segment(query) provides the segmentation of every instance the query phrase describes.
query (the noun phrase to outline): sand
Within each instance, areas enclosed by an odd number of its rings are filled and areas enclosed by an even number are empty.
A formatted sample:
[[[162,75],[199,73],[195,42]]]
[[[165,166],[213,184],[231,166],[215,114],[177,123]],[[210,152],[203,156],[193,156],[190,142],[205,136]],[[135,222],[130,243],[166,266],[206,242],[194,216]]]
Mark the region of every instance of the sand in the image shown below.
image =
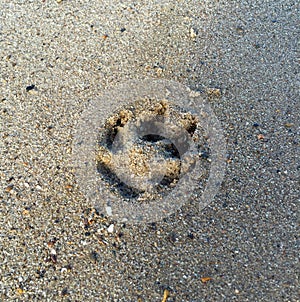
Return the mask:
[[[299,68],[297,57],[299,6],[295,1],[150,1],[54,1],[2,1],[0,6],[0,301],[152,301],[182,302],[219,301],[299,301],[299,153]],[[140,80],[145,78],[173,80],[183,84],[200,93],[208,102],[221,123],[227,143],[226,174],[218,194],[206,208],[198,211],[199,192],[195,192],[179,211],[159,222],[137,225],[115,221],[102,215],[84,195],[76,179],[72,156],[73,129],[88,105],[105,92],[130,79]]]

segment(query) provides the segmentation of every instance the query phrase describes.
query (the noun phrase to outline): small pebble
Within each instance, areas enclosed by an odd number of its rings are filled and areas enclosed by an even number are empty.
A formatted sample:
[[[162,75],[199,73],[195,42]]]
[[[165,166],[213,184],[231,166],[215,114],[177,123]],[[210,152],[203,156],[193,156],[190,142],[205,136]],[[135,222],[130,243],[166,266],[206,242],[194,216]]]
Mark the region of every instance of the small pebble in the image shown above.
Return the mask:
[[[30,85],[26,87],[26,91],[28,92],[34,89],[35,87],[35,85],[33,84],[31,85]]]
[[[245,30],[244,29],[242,26],[238,26],[236,29],[237,33],[240,34],[244,33]]]
[[[156,74],[159,76],[161,76],[163,72],[163,69],[161,68],[157,68],[156,70]]]
[[[259,140],[263,140],[265,138],[263,134],[258,134],[257,137]]]
[[[220,97],[221,97],[221,89],[217,88],[208,88],[206,91],[206,92],[209,96]]]
[[[5,188],[5,192],[9,193],[10,192],[13,190],[14,185],[12,184],[10,185],[9,185]]]
[[[109,206],[106,207],[106,212],[108,216],[112,216],[112,208]]]
[[[169,290],[165,289],[164,292],[162,302],[167,302],[167,300],[170,294]]]
[[[202,283],[206,283],[212,279],[211,277],[202,277],[201,280]]]
[[[192,28],[190,28],[190,37],[193,39],[195,39],[197,35],[197,32]]]
[[[111,224],[107,229],[108,234],[109,233],[113,233],[114,229],[114,224]]]
[[[51,255],[56,255],[56,250],[55,249],[51,249],[50,252]]]
[[[285,127],[289,128],[293,126],[295,124],[291,123],[287,123],[286,122]]]

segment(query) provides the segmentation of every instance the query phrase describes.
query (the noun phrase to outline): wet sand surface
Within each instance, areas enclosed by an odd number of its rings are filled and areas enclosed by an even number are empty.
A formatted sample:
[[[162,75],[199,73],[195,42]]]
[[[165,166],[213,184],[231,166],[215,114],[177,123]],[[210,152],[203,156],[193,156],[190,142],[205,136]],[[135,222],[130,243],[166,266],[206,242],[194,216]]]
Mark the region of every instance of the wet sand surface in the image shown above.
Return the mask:
[[[299,57],[297,51],[299,36],[299,4],[295,1],[150,1],[75,1],[2,1],[0,5],[0,231],[0,301],[188,301],[299,301],[299,131]],[[128,79],[160,78],[177,81],[201,93],[207,100],[221,123],[227,143],[226,174],[218,194],[205,209],[198,211],[196,194],[181,210],[160,222],[135,226],[102,217],[82,193],[74,175],[72,160],[72,144],[74,128],[83,110],[105,91]]]

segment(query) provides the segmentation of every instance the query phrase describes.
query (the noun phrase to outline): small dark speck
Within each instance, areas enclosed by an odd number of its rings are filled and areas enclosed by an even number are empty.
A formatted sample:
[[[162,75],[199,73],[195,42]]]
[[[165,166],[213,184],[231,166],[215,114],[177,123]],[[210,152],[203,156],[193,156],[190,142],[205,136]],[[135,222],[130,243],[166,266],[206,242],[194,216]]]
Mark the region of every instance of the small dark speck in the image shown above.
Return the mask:
[[[241,34],[244,33],[245,30],[244,29],[242,26],[237,26],[236,29],[237,33]]]
[[[27,92],[34,89],[35,87],[35,85],[33,84],[31,85],[26,87],[26,90]]]
[[[193,233],[189,233],[188,236],[188,238],[192,239],[196,238],[195,237]]]
[[[157,230],[157,227],[155,222],[153,222],[150,224],[150,228],[155,231]]]
[[[44,270],[39,271],[41,270],[37,270],[36,272],[39,278],[43,278],[45,275],[46,271]]]
[[[53,254],[51,254],[50,257],[52,262],[55,264],[57,263],[57,256]]]
[[[64,288],[61,293],[62,296],[65,296],[69,294],[68,289],[66,288]]]
[[[168,237],[169,241],[173,243],[176,243],[174,242],[178,241],[177,234],[175,232],[171,232],[169,236]]]
[[[257,123],[253,123],[253,127],[259,127],[259,124]]]
[[[209,154],[206,150],[202,150],[204,151],[201,151],[200,155],[202,159],[208,159],[209,158]]]
[[[94,262],[98,262],[99,260],[99,254],[97,252],[93,251],[89,254],[90,259]]]
[[[71,264],[67,264],[69,265],[65,266],[66,269],[70,271],[72,269],[72,265]]]
[[[126,31],[126,27],[125,29],[124,27],[120,29],[121,32],[125,32]]]

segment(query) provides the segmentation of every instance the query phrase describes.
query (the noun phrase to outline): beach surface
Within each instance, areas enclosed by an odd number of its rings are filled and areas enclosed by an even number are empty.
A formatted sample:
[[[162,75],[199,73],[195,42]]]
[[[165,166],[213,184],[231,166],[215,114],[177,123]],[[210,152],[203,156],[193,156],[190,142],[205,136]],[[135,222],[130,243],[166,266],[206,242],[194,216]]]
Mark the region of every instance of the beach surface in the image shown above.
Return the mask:
[[[299,176],[300,172],[299,123],[300,119],[299,84],[299,3],[291,0],[211,1],[73,1],[64,0],[16,1],[1,0],[0,5],[0,301],[84,301],[191,302],[242,301],[299,302]],[[82,113],[91,103],[105,92],[129,80],[142,80],[146,78],[161,79],[176,81],[199,93],[207,100],[221,124],[226,142],[226,173],[218,193],[208,206],[198,211],[196,193],[181,210],[158,222],[135,225],[112,220],[100,214],[84,195],[75,177],[72,153],[73,133]]]

